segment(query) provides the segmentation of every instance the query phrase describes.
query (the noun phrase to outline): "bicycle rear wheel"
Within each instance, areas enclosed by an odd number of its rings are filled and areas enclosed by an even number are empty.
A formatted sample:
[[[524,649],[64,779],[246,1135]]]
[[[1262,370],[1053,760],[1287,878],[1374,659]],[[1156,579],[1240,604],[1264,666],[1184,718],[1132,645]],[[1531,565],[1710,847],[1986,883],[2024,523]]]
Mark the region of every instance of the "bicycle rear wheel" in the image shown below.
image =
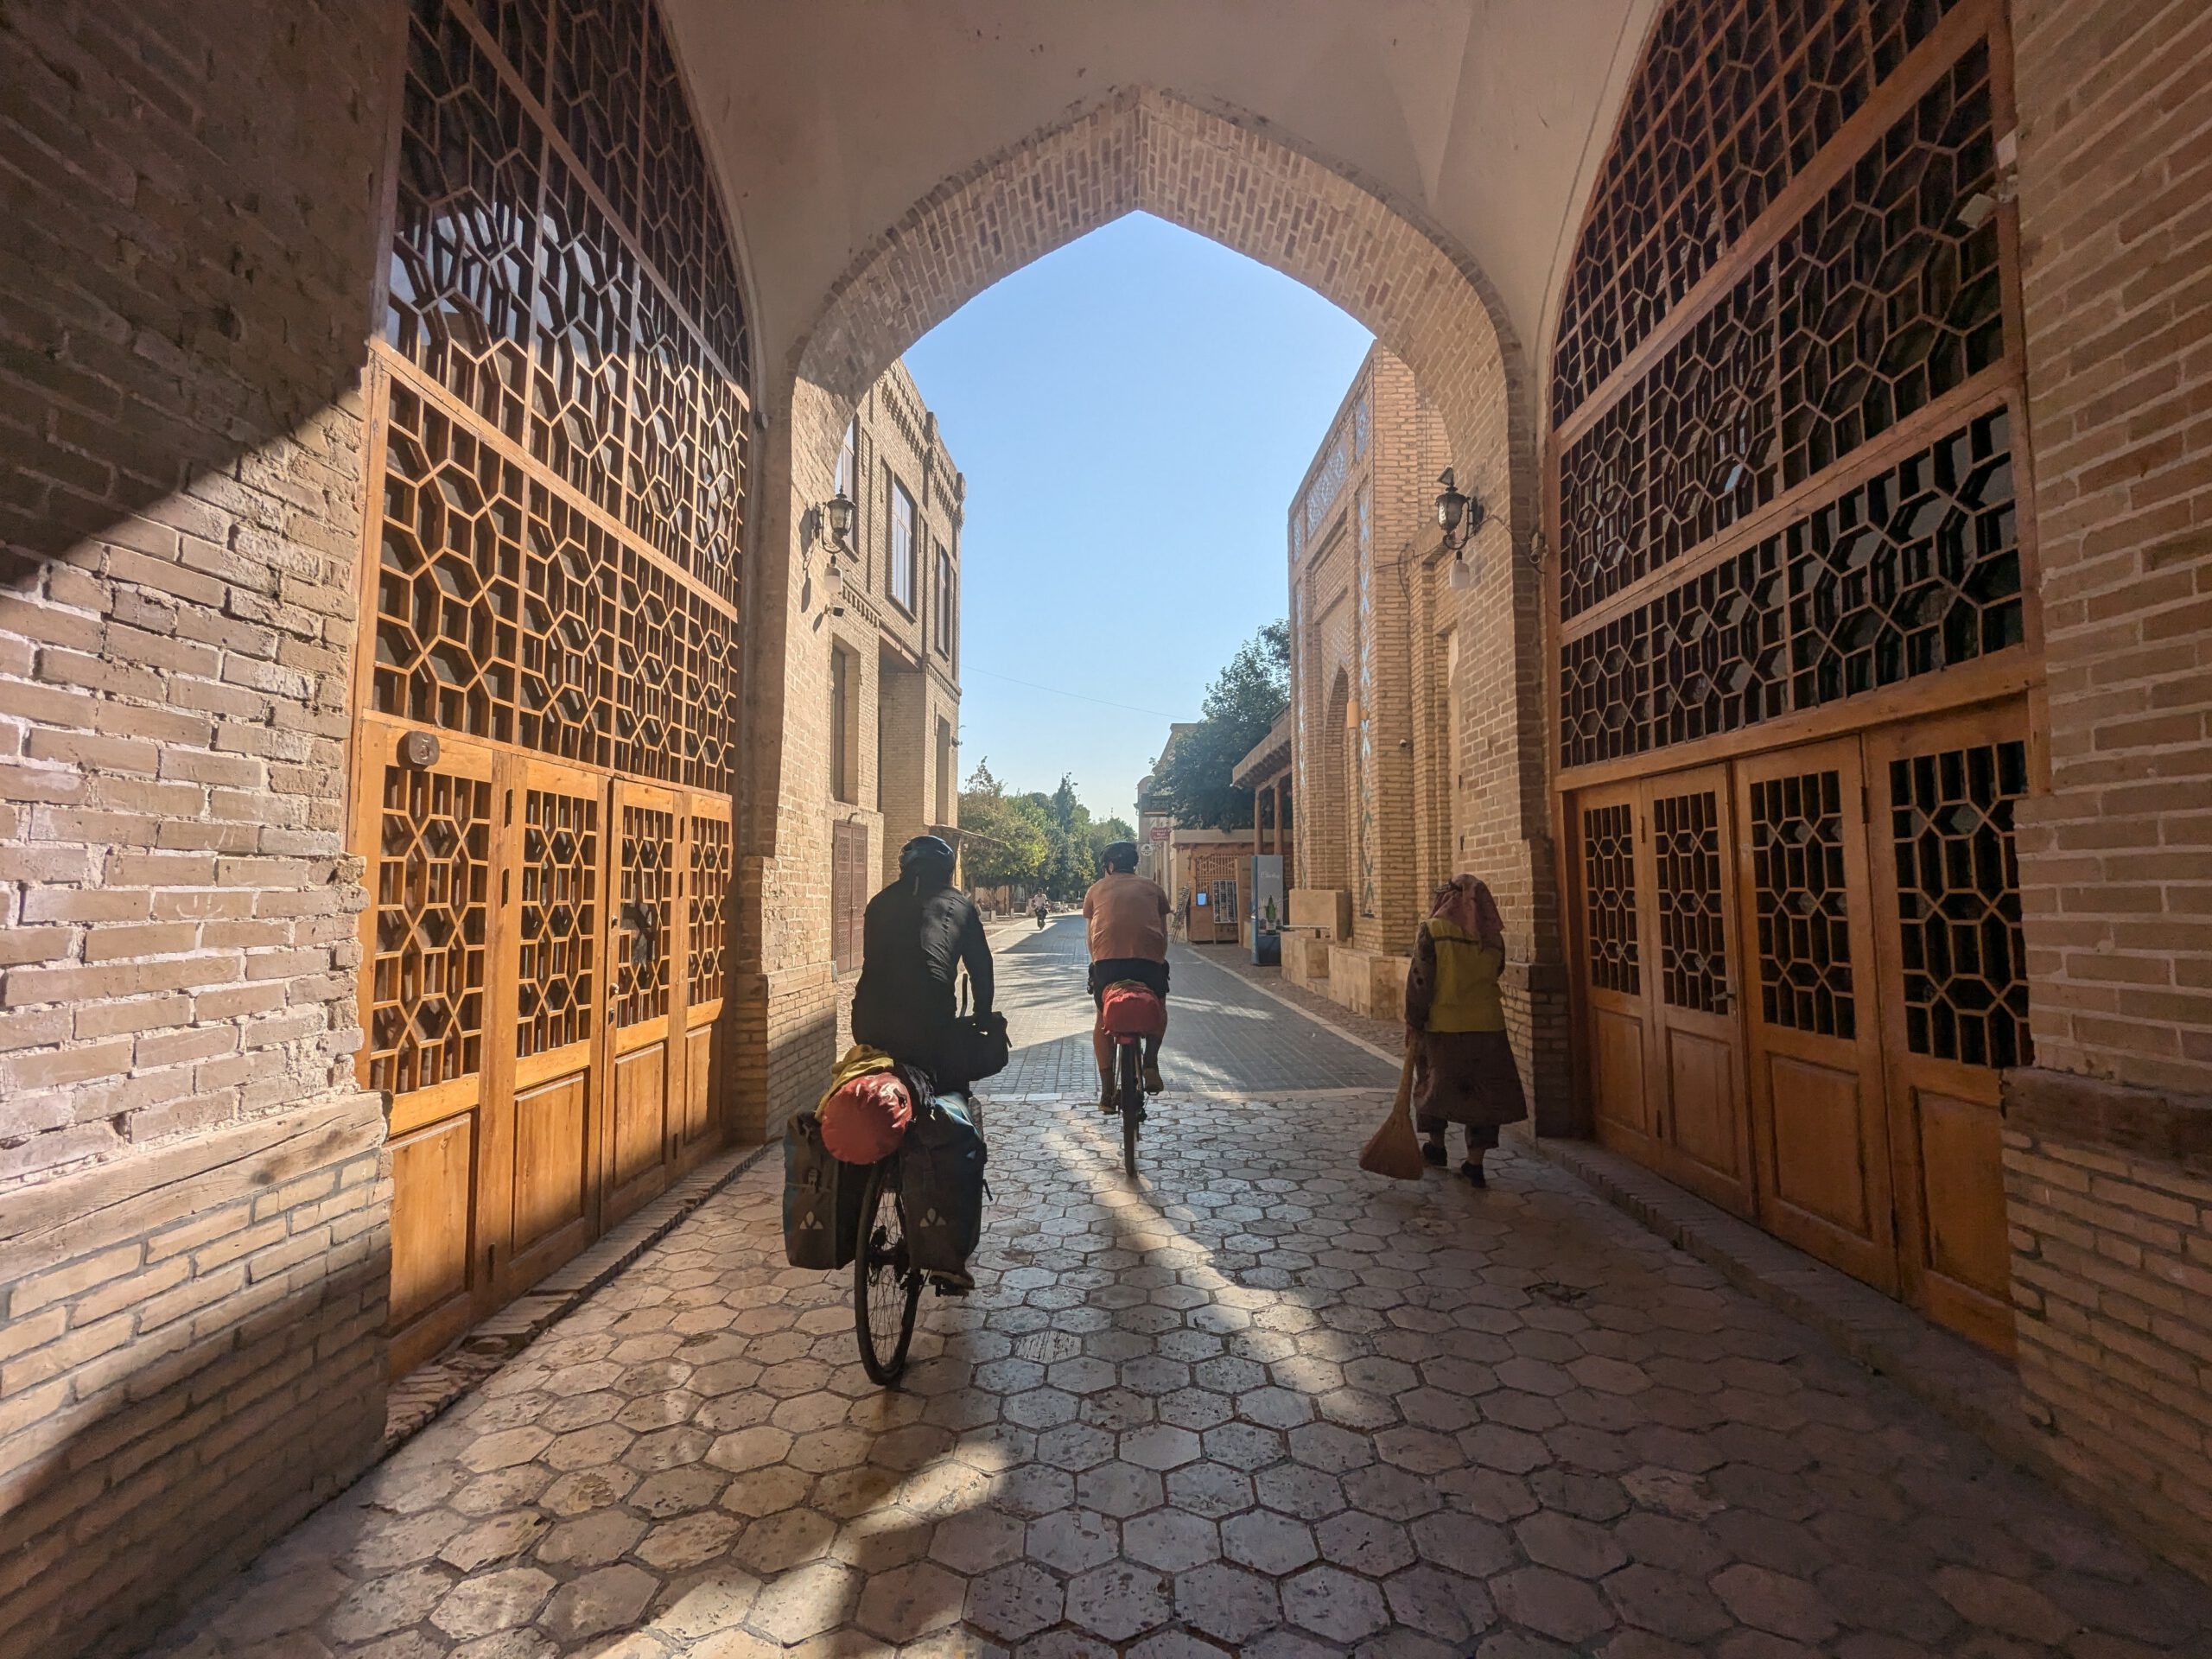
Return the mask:
[[[1140,1045],[1133,1041],[1122,1041],[1118,1046],[1119,1078],[1117,1087],[1117,1101],[1121,1112],[1125,1174],[1133,1180],[1137,1175],[1136,1149],[1139,1128],[1144,1116],[1144,1096],[1140,1060]]]
[[[905,1369],[922,1286],[922,1274],[912,1267],[903,1223],[903,1209],[892,1159],[874,1166],[864,1188],[854,1262],[854,1297],[856,1333],[862,1361],[870,1380],[885,1386],[894,1385]]]

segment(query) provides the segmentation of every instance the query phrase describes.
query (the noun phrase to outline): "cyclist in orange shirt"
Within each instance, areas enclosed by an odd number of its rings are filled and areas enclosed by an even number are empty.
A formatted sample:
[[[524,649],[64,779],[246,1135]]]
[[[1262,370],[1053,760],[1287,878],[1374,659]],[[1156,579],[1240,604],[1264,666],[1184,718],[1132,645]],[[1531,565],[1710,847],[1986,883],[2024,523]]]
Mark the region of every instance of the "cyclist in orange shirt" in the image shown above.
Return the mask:
[[[1090,963],[1087,988],[1102,1008],[1106,988],[1119,981],[1143,983],[1165,1002],[1169,988],[1166,922],[1172,906],[1160,885],[1135,874],[1139,849],[1133,842],[1117,842],[1106,848],[1101,858],[1104,872],[1086,893],[1082,909],[1087,923]],[[1094,1027],[1094,1050],[1101,1082],[1100,1108],[1107,1115],[1116,1111],[1111,1046],[1102,1022]],[[1144,1088],[1157,1094],[1162,1086],[1158,1068],[1160,1038],[1145,1039],[1142,1059]]]

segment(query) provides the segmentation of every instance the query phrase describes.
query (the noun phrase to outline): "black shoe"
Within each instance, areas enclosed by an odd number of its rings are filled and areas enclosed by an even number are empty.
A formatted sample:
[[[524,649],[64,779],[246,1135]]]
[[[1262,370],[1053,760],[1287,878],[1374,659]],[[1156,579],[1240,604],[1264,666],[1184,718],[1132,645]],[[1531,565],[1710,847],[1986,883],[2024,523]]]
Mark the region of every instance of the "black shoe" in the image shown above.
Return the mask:
[[[1103,1116],[1114,1116],[1118,1109],[1116,1090],[1111,1084],[1104,1084],[1102,1088],[1098,1108]]]
[[[1461,1175],[1473,1185],[1478,1188],[1486,1188],[1486,1179],[1482,1164],[1479,1160],[1469,1160],[1462,1163],[1459,1169]]]
[[[1425,1163],[1430,1166],[1444,1167],[1448,1159],[1444,1144],[1437,1141],[1427,1141],[1422,1145],[1422,1156]]]

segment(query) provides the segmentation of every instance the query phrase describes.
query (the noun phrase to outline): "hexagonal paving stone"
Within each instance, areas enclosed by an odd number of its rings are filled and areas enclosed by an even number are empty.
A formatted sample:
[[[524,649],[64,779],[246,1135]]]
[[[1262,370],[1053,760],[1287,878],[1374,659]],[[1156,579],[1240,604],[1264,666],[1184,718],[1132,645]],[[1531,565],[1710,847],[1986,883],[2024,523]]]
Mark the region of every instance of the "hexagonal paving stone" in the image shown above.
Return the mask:
[[[1315,1527],[1314,1535],[1324,1558],[1330,1562],[1368,1576],[1382,1577],[1413,1564],[1417,1554],[1402,1527],[1379,1517],[1353,1510],[1328,1517]]]
[[[1199,1436],[1191,1430],[1160,1422],[1122,1434],[1119,1445],[1121,1457],[1128,1462],[1154,1471],[1163,1471],[1198,1460],[1203,1449]]]
[[[865,1630],[892,1642],[908,1643],[959,1620],[968,1589],[966,1580],[931,1563],[924,1562],[899,1567],[870,1579],[861,1597],[855,1620]]]
[[[1346,1643],[1357,1642],[1383,1629],[1389,1624],[1389,1611],[1381,1590],[1376,1585],[1332,1567],[1315,1567],[1285,1581],[1280,1588],[1284,1612],[1288,1621],[1329,1640]]]
[[[1077,1480],[1077,1494],[1083,1505],[1117,1516],[1131,1516],[1161,1503],[1164,1495],[1159,1473],[1118,1459],[1087,1471]]]
[[[1124,1561],[1098,1567],[1071,1580],[1066,1590],[1066,1615],[1071,1622],[1111,1642],[1124,1642],[1164,1622],[1170,1615],[1167,1582],[1157,1573]]]
[[[1114,1559],[1121,1548],[1116,1522],[1104,1516],[1087,1510],[1066,1510],[1040,1518],[1028,1524],[1025,1555],[1072,1576]]]
[[[1063,1615],[1064,1594],[1060,1582],[1036,1566],[1025,1561],[1010,1563],[990,1570],[969,1582],[966,1603],[966,1619],[987,1634],[1016,1643],[1060,1621]]]
[[[1277,1592],[1271,1583],[1252,1573],[1215,1562],[1179,1574],[1173,1584],[1174,1612],[1181,1623],[1239,1649],[1280,1621],[1281,1611]]]
[[[652,1575],[633,1566],[623,1562],[589,1572],[559,1586],[539,1618],[546,1630],[563,1643],[574,1643],[633,1624],[660,1584]]]
[[[556,1580],[545,1573],[532,1567],[514,1567],[466,1578],[442,1599],[430,1616],[430,1622],[447,1636],[460,1640],[525,1625],[535,1618],[556,1588]]]
[[[1217,1558],[1221,1542],[1212,1521],[1173,1508],[1162,1508],[1122,1523],[1122,1548],[1134,1559],[1173,1574]]]

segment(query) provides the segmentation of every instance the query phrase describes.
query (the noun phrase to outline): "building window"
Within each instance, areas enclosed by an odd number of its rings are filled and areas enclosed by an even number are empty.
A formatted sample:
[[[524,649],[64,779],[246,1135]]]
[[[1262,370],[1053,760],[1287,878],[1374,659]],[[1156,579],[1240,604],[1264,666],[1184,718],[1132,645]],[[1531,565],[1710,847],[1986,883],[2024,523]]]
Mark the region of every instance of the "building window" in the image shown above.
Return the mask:
[[[937,550],[936,596],[937,620],[935,645],[939,655],[950,660],[955,624],[955,612],[952,564],[949,550],[941,545]]]
[[[889,580],[891,597],[911,613],[915,610],[916,561],[915,531],[916,511],[913,498],[894,478],[892,481],[892,517]]]
[[[834,971],[841,975],[856,971],[861,964],[865,910],[868,893],[867,827],[861,823],[843,822],[833,825],[832,908]]]
[[[858,420],[856,416],[845,430],[836,463],[836,492],[856,501]]]
[[[840,648],[831,648],[830,724],[830,766],[833,798],[849,804],[857,800],[851,764],[850,722],[851,719],[850,682],[851,654]]]
[[[954,764],[952,734],[949,721],[940,716],[936,724],[935,823],[941,827],[951,824],[953,806],[952,772]]]

